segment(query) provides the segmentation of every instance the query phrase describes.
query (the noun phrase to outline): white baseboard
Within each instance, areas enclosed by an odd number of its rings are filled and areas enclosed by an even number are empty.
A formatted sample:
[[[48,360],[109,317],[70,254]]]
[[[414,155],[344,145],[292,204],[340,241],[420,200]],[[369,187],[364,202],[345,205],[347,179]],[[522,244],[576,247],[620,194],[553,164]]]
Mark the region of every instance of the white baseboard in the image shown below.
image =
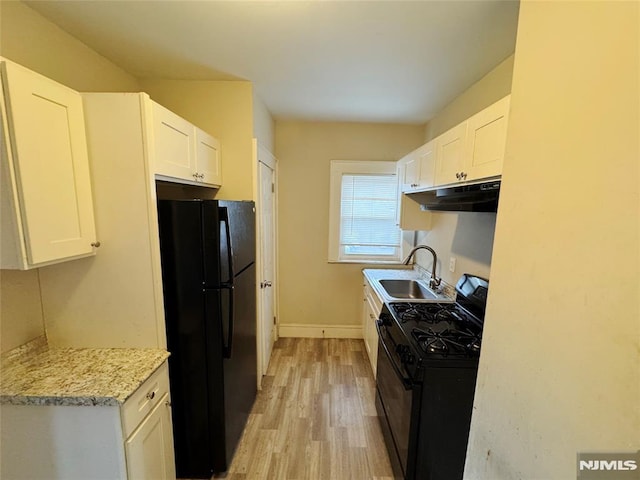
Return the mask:
[[[350,338],[359,339],[363,338],[362,326],[358,325],[318,325],[296,324],[280,324],[278,327],[278,337],[310,338]]]

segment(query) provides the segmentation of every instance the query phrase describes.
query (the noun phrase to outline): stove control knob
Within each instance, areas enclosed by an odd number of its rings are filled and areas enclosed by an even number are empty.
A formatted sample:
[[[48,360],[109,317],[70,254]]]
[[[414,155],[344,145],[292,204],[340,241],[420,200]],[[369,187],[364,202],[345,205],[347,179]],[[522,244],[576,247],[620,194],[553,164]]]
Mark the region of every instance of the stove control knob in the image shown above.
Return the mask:
[[[407,352],[402,355],[402,362],[405,364],[411,365],[415,362],[415,358],[413,354]]]

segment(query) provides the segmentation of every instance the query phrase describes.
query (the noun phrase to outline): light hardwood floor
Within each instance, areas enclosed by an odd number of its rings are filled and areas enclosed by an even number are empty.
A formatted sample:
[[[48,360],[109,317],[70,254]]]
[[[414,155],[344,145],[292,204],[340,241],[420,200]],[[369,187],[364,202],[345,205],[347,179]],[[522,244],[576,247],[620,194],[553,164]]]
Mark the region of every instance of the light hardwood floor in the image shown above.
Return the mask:
[[[362,340],[342,339],[303,339],[281,338],[275,344],[268,370],[227,476],[227,480],[394,480],[375,409],[375,384]]]

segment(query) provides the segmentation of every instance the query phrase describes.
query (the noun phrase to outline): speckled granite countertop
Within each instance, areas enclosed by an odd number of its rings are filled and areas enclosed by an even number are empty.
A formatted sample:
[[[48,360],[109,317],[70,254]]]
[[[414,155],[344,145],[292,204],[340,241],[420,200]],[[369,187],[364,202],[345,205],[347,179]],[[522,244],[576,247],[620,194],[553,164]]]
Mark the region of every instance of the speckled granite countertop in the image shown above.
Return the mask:
[[[106,406],[117,406],[123,404],[148,377],[169,357],[167,350],[157,349],[108,348],[50,348],[43,336],[25,345],[3,355],[0,370],[0,404],[29,405]]]

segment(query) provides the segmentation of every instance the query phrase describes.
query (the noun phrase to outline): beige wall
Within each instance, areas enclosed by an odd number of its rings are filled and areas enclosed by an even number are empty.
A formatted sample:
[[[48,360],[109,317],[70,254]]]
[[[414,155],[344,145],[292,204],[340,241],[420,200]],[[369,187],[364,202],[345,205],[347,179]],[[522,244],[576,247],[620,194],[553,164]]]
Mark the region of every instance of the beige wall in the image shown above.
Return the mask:
[[[253,126],[253,95],[251,82],[242,81],[194,81],[142,79],[141,83],[143,88],[154,100],[221,140],[221,149],[223,185],[216,198],[236,200],[249,200],[254,199],[252,139],[254,135]]]
[[[395,160],[422,144],[423,126],[374,124],[291,122],[276,121],[275,151],[279,164],[278,216],[279,220],[279,323],[284,324],[331,325],[356,325],[361,322],[362,264],[328,264],[329,186],[330,160]]]
[[[274,135],[275,123],[271,114],[266,105],[254,91],[253,98],[253,119],[254,137],[258,139],[258,144],[267,149],[270,153],[274,153]]]
[[[140,91],[140,85],[135,78],[64,31],[21,2],[15,1],[0,1],[0,54],[5,57],[69,87],[79,91]]]
[[[136,79],[60,29],[37,13],[20,2],[1,1],[0,6],[0,54],[14,61],[70,87],[82,91],[138,91],[140,87]],[[0,348],[2,353],[45,333],[39,285],[38,271],[4,271],[0,271]]]
[[[19,271],[1,270],[0,275],[0,353],[6,352],[44,334],[45,330],[40,295],[38,271]]]
[[[418,232],[417,243],[430,245],[438,253],[437,275],[453,286],[464,272],[489,278],[490,274],[496,217],[496,213],[446,212],[433,212],[432,217],[431,228],[427,231]],[[498,65],[491,71],[459,96],[427,123],[425,131],[427,141],[432,139],[503,97],[509,94],[511,89],[514,56],[512,55]],[[432,255],[422,250],[417,253],[417,260],[420,265],[430,270],[432,263]],[[449,272],[449,260],[452,256],[456,258],[456,267],[454,272]]]
[[[465,477],[471,480],[550,479],[576,478],[576,452],[636,451],[640,445],[640,231],[639,123],[640,111],[640,4],[636,2],[548,2],[524,1],[521,6],[515,60],[507,150],[491,273],[491,284]]]
[[[514,55],[511,55],[495,67],[482,78],[451,102],[425,125],[425,141],[429,141],[500,99],[509,94],[511,89]]]

